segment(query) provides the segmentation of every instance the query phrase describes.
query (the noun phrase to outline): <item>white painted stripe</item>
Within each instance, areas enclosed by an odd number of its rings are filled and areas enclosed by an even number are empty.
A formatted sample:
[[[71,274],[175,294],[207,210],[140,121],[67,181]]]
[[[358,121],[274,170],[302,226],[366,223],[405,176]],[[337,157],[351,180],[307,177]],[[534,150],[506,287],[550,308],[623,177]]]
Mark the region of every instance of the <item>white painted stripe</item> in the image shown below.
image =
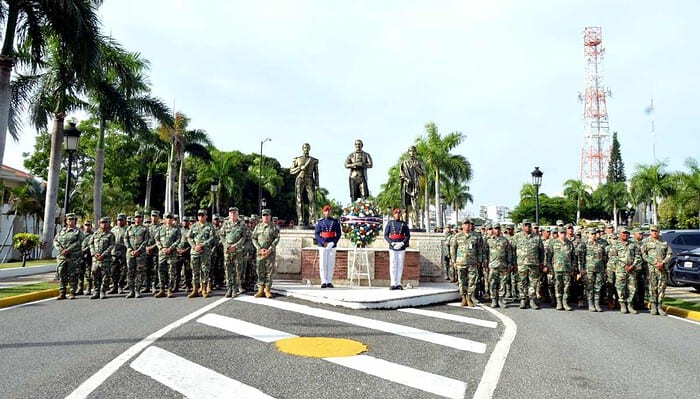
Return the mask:
[[[36,304],[48,301],[55,300],[55,296],[51,298],[44,299],[42,300],[34,301],[16,305],[9,307],[4,308],[0,308],[0,312],[18,308],[22,307]]]
[[[700,322],[697,322],[697,321],[673,315],[668,315],[668,317],[688,322],[693,324],[700,325]]]
[[[345,314],[282,301],[272,301],[268,299],[260,299],[249,296],[239,296],[234,300],[252,303],[258,305],[263,305],[316,317],[332,320],[380,331],[415,339],[456,349],[478,353],[485,353],[486,349],[486,345],[482,343],[475,341],[432,332],[415,328],[362,317]]]
[[[229,300],[228,298],[222,298],[214,302],[201,308],[153,333],[139,342],[130,347],[124,352],[112,360],[96,373],[90,377],[71,393],[65,399],[77,399],[86,398],[116,371],[133,357],[158,339],[174,329]]]
[[[456,315],[435,311],[413,308],[404,308],[396,310],[403,312],[424,316],[448,320],[454,321],[467,324],[490,328],[496,328],[498,324],[497,322]]]
[[[468,384],[464,382],[422,371],[416,369],[364,355],[356,355],[358,356],[326,358],[323,360],[356,370],[394,382],[427,392],[442,396],[448,398],[459,399],[463,399]]]
[[[505,326],[504,331],[502,336],[496,344],[492,353],[487,363],[481,379],[473,398],[480,399],[488,399],[492,398],[496,388],[508,354],[511,345],[517,333],[517,325],[513,320],[494,309],[484,306],[483,309],[497,316]]]
[[[480,306],[470,307],[466,306],[462,307],[460,302],[456,302],[454,303],[448,303],[447,305],[449,306],[460,307],[466,310],[483,310]]]
[[[243,398],[273,398],[255,388],[228,377],[155,346],[150,346],[129,365],[135,370],[184,395],[188,398],[194,399]]]
[[[251,323],[241,320],[209,313],[197,320],[198,322],[222,329],[233,333],[251,338],[268,343],[274,342],[281,339],[298,337],[295,335]]]

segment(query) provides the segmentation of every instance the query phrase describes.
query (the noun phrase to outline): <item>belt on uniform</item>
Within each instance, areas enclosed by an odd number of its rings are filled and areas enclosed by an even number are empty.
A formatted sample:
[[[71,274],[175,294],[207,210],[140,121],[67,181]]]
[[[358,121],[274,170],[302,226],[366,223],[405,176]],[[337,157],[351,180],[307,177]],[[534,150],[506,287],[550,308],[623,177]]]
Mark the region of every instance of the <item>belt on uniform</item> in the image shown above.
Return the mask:
[[[389,234],[389,238],[393,240],[403,240],[405,237],[405,235],[403,234]]]
[[[332,232],[327,232],[323,231],[325,232],[320,232],[320,236],[323,238],[332,238],[336,237],[336,233],[331,231]]]

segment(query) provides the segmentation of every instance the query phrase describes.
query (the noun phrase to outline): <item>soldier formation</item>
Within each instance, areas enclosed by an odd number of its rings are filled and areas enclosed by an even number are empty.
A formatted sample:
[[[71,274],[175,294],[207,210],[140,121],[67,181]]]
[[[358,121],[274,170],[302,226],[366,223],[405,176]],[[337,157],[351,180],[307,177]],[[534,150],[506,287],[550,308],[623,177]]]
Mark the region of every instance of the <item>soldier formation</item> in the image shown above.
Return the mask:
[[[506,226],[504,235],[500,224],[487,225],[477,232],[471,219],[465,219],[461,231],[454,232],[448,227],[445,237],[444,258],[446,279],[458,283],[462,306],[474,306],[477,296],[490,301],[492,307],[506,307],[505,297],[518,299],[520,309],[539,309],[538,301],[546,300],[558,310],[574,310],[569,302],[578,301],[580,308],[587,301],[589,311],[602,312],[601,300],[606,301],[611,310],[618,301],[621,313],[637,313],[649,303],[651,315],[665,315],[662,305],[671,253],[670,246],[659,237],[658,225],[650,226],[650,236],[644,240],[642,230],[634,229],[634,238],[630,238],[630,230],[622,226],[615,235],[612,226],[599,226],[575,232],[574,226],[558,221],[555,228],[539,228],[526,219],[521,222],[522,230],[515,234],[513,225]]]
[[[76,226],[77,216],[73,213],[67,213],[65,225],[57,234],[53,242],[57,250],[57,272],[59,280],[59,295],[56,299],[74,299],[76,295],[89,294],[91,299],[106,298],[108,294],[126,294],[126,298],[137,298],[154,290],[156,298],[171,298],[182,289],[188,292],[187,298],[208,297],[213,289],[226,287],[226,297],[230,298],[254,288],[256,279],[258,291],[254,296],[270,298],[276,246],[279,240],[279,228],[272,221],[270,209],[263,210],[260,223],[254,215],[247,222],[238,216],[238,208],[230,207],[228,219],[223,220],[214,214],[214,224],[207,221],[207,210],[199,209],[196,222],[192,217],[183,217],[182,224],[176,215],[168,213],[161,223],[159,211],[152,211],[150,223],[144,223],[144,214],[138,210],[130,219],[123,213],[118,214],[114,227],[110,217],[104,217],[99,220],[99,229],[93,233],[90,222],[86,222],[82,230]],[[88,284],[84,292],[85,278]]]

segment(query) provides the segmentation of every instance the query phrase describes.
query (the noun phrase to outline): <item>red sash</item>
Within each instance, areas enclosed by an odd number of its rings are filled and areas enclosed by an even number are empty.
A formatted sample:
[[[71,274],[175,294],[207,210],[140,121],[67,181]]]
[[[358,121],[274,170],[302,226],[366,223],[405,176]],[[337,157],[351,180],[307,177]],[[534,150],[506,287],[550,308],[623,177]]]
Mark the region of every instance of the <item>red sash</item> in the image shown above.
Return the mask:
[[[393,240],[402,240],[406,237],[405,236],[404,234],[400,234],[392,233],[393,234],[389,234],[389,238]]]
[[[319,233],[322,238],[332,238],[336,237],[336,233],[332,231],[324,231]]]

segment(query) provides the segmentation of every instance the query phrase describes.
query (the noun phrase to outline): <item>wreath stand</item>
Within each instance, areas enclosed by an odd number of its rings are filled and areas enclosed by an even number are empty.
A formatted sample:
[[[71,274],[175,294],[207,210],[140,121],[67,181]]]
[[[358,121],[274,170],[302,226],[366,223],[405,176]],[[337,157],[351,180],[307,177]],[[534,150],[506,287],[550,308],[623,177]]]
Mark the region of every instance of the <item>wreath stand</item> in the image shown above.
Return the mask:
[[[368,249],[364,247],[358,247],[357,245],[353,245],[352,255],[352,259],[349,263],[349,273],[350,287],[352,288],[354,284],[353,282],[356,277],[357,279],[357,287],[361,286],[361,278],[366,277],[369,286],[371,289],[371,281],[369,255]],[[362,270],[364,265],[364,273]]]

